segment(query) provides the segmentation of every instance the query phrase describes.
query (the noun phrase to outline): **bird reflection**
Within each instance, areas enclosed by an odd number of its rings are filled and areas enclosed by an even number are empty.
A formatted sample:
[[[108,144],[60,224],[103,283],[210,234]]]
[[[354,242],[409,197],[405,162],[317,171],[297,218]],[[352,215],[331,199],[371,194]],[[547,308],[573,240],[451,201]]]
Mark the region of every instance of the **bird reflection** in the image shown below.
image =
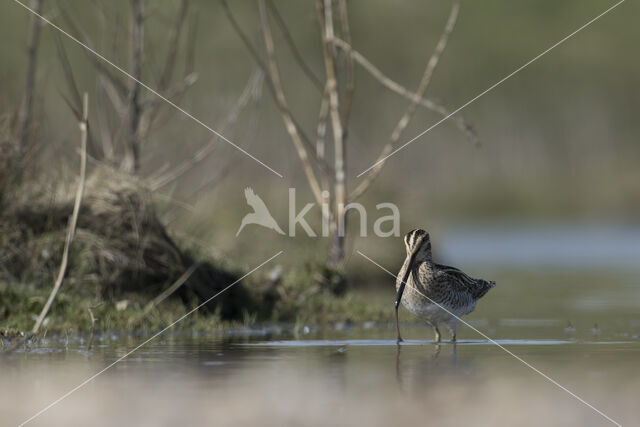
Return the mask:
[[[396,378],[398,386],[401,392],[413,392],[423,390],[447,378],[463,373],[468,373],[470,365],[466,362],[458,362],[456,342],[451,344],[419,346],[409,346],[398,344],[396,354]]]

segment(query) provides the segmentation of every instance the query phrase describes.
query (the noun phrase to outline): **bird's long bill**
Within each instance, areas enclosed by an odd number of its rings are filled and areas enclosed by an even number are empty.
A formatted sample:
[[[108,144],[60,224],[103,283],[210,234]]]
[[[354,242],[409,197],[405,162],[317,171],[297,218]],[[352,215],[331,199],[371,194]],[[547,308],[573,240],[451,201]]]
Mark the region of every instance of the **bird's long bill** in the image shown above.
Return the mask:
[[[417,251],[412,254],[406,271],[403,277],[399,288],[397,294],[395,305],[396,310],[398,309],[405,287],[407,281],[412,270]]]

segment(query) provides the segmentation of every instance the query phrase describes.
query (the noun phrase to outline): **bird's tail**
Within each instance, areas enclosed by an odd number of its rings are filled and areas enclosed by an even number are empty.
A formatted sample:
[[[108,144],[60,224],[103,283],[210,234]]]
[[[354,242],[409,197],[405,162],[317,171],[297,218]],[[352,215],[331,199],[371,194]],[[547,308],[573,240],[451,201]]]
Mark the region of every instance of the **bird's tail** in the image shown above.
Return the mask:
[[[478,282],[477,293],[476,298],[478,299],[484,296],[488,291],[494,287],[495,287],[496,283],[495,281],[488,281],[481,279]]]

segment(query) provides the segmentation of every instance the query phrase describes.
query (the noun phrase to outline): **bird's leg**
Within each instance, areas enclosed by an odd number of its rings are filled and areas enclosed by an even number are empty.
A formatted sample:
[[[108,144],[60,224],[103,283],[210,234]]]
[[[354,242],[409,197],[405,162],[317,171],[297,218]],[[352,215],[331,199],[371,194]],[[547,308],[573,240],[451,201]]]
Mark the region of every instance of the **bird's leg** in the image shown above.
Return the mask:
[[[433,327],[435,332],[435,341],[436,343],[440,343],[441,341],[441,335],[438,327],[436,323]]]
[[[454,343],[456,342],[456,335],[457,323],[457,319],[451,319],[453,320],[448,323],[448,328],[452,336],[451,342]]]
[[[398,311],[398,306],[396,303],[395,310],[396,329],[397,331],[397,343],[399,343],[403,341],[402,337],[401,337],[399,328]]]

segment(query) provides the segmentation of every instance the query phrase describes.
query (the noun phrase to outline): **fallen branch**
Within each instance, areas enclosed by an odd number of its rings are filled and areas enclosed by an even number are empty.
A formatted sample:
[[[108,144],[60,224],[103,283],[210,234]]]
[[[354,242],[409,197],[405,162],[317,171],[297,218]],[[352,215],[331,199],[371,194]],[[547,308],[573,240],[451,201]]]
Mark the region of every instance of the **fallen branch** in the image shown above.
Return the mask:
[[[83,100],[83,114],[80,122],[81,142],[81,158],[80,177],[75,199],[72,215],[69,221],[68,230],[59,271],[54,287],[34,326],[32,330],[32,334],[36,334],[48,313],[55,298],[63,283],[67,268],[70,249],[75,235],[76,228],[79,212],[84,190],[86,175],[87,149],[88,117],[88,94],[85,92]]]

